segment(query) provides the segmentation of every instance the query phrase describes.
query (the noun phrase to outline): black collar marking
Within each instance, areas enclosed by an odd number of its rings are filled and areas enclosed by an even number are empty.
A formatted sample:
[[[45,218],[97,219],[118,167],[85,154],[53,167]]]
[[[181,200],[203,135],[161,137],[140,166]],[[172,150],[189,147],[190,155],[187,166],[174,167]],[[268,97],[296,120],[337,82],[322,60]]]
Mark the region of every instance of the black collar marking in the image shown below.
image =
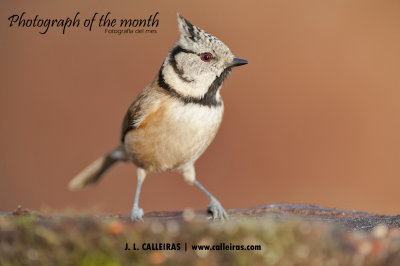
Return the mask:
[[[220,76],[216,77],[212,84],[210,85],[206,94],[202,98],[198,98],[186,96],[182,95],[168,85],[165,80],[162,72],[163,70],[163,65],[159,71],[158,78],[158,85],[166,91],[171,96],[176,98],[180,100],[186,104],[191,103],[200,104],[200,105],[212,107],[213,106],[220,106],[223,102],[216,100],[216,94],[221,86],[223,82],[231,71],[231,67],[226,68],[221,74]]]

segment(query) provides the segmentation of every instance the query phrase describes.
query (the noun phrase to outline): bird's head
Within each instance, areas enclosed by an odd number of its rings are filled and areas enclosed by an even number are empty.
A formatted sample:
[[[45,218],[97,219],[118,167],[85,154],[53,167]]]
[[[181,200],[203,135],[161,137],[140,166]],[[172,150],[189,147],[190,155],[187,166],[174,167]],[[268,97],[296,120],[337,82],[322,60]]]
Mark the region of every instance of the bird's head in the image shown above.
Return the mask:
[[[220,102],[220,98],[219,91],[224,80],[233,67],[243,65],[249,63],[245,60],[236,58],[228,47],[224,43],[214,36],[195,26],[178,13],[178,21],[180,36],[178,41],[169,53],[163,64],[160,74],[165,84],[182,96],[201,101],[208,105],[211,105]]]

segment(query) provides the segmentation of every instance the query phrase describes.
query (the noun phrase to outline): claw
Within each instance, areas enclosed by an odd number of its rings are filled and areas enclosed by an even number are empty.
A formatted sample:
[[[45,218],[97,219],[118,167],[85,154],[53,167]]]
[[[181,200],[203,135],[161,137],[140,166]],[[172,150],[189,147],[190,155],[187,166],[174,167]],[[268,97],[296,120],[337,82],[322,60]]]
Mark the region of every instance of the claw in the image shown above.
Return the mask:
[[[207,210],[212,214],[212,219],[215,220],[219,220],[224,221],[225,219],[228,220],[229,218],[227,213],[222,206],[218,200],[214,199],[212,199],[210,204],[207,206]]]
[[[134,221],[143,221],[143,218],[144,212],[142,208],[133,208],[131,214],[131,220]]]

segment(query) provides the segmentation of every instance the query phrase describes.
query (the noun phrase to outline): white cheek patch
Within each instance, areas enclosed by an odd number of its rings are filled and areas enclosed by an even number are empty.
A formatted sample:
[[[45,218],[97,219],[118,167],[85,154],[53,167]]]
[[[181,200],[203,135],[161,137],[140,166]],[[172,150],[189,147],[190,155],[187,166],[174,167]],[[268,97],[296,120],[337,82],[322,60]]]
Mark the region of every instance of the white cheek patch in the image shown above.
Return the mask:
[[[165,64],[163,71],[163,76],[167,84],[169,84],[171,88],[178,92],[180,94],[184,96],[198,98],[202,98],[207,92],[209,87],[215,79],[215,75],[212,73],[206,73],[198,75],[194,78],[189,76],[188,78],[191,79],[193,78],[193,81],[189,82],[184,81],[175,71],[170,64]]]

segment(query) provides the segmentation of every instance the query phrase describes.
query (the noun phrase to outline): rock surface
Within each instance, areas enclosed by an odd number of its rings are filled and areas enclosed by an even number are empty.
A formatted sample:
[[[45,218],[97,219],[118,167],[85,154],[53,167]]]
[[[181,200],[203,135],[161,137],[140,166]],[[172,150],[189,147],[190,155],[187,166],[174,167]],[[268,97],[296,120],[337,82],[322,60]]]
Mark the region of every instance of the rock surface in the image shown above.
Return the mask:
[[[227,211],[231,219],[248,218],[261,219],[266,217],[281,220],[301,219],[311,221],[324,222],[331,223],[342,226],[349,230],[358,230],[369,231],[379,224],[383,224],[390,228],[400,228],[400,215],[392,216],[382,215],[366,212],[341,210],[322,207],[317,205],[291,204],[279,203],[281,204],[267,204],[259,206],[241,209],[231,209]],[[206,211],[199,211],[186,210],[182,211],[155,211],[144,214],[144,222],[158,221],[162,222],[171,221],[184,222],[185,220],[194,218],[198,220],[206,220],[211,219],[211,215]],[[28,214],[33,214],[41,216],[38,212],[25,209],[20,206],[12,212],[1,212],[0,216],[12,216]],[[112,217],[127,221],[131,220],[128,216],[116,215],[117,216],[105,215],[100,215],[99,217],[107,218]]]
[[[395,227],[400,228],[400,215],[394,216],[387,216],[366,212],[332,209],[314,205],[292,204],[267,204],[259,206],[241,209],[232,209],[227,211],[231,219],[235,219],[243,217],[249,217],[258,219],[266,217],[278,219],[294,219],[298,218],[313,221],[325,222],[337,224],[347,228],[345,229],[371,231],[377,224],[384,224],[390,228]],[[185,211],[156,211],[156,212],[145,213],[144,219],[153,221],[154,220],[165,221],[169,220],[184,221]],[[194,213],[196,218],[201,219],[210,219],[212,216],[205,211],[195,211]],[[130,217],[122,217],[120,218],[128,220]]]

